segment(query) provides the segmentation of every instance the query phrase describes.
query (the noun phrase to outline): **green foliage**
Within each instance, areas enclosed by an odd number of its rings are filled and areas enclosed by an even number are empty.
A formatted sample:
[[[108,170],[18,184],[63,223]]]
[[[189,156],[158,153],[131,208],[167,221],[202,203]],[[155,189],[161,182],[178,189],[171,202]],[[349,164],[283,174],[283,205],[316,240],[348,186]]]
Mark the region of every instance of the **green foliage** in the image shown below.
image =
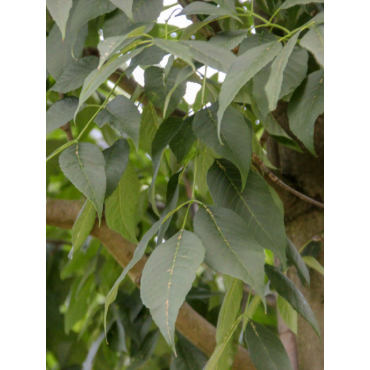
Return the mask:
[[[262,136],[268,134],[271,140],[297,151],[315,154],[313,137],[316,119],[323,113],[324,65],[324,20],[321,1],[288,0],[255,2],[269,19],[261,18],[248,2],[241,8],[238,1],[222,0],[212,2],[194,1],[172,16],[185,15],[194,22],[188,27],[180,28],[156,20],[164,9],[162,0],[80,0],[66,1],[48,0],[47,75],[47,196],[56,199],[83,199],[84,204],[70,232],[47,227],[49,241],[62,240],[66,243],[57,250],[49,243],[47,258],[48,284],[47,349],[49,358],[54,358],[58,369],[140,369],[168,370],[231,369],[238,345],[246,347],[257,369],[291,369],[289,359],[277,335],[277,312],[293,332],[297,334],[297,313],[303,316],[319,334],[317,321],[305,298],[287,277],[287,271],[294,265],[302,282],[310,284],[310,268],[323,274],[323,268],[317,260],[317,250],[310,245],[301,255],[285,234],[284,209],[276,193],[257,170],[254,154],[269,168],[276,170],[268,158]],[[179,309],[185,301],[217,328],[215,351],[209,359],[174,328]],[[96,220],[96,211],[104,228],[109,228],[137,245],[132,259],[123,271],[97,239],[89,237]],[[148,258],[141,278],[136,279],[140,292],[126,275],[142,257]],[[187,101],[186,88],[190,82],[198,85],[199,91],[193,104]],[[280,127],[277,115],[281,109],[287,110],[289,127]],[[269,289],[276,289],[277,303],[274,308],[267,306]],[[66,142],[65,133],[59,128],[71,121],[73,139]],[[139,65],[144,71],[144,86],[137,85],[134,79]],[[244,329],[244,343],[238,342]]]

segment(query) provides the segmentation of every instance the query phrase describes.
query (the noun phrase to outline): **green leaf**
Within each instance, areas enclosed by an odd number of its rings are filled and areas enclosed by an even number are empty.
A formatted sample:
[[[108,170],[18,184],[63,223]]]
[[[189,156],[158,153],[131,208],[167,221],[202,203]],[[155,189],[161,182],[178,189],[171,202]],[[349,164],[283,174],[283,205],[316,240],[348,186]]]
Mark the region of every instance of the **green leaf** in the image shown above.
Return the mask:
[[[119,139],[111,146],[103,151],[104,156],[106,164],[106,172],[107,182],[105,198],[107,198],[114,192],[117,187],[124,172],[128,164],[129,158],[129,152],[130,150],[129,145],[125,139]]]
[[[205,207],[198,210],[194,219],[194,231],[201,240],[206,249],[205,262],[214,270],[241,280],[252,287],[261,297],[264,301],[264,278],[263,267],[265,259],[263,248],[248,231],[248,227],[241,217],[229,209],[217,207]]]
[[[152,225],[152,226],[145,234],[135,250],[132,260],[129,263],[124,269],[120,276],[116,281],[106,297],[105,301],[104,320],[104,326],[106,331],[106,320],[109,306],[114,302],[117,296],[119,286],[126,276],[128,272],[143,256],[145,252],[147,246],[149,242],[156,233],[161,225],[161,219]]]
[[[93,204],[88,198],[84,204],[77,218],[74,223],[72,230],[72,240],[73,248],[70,255],[72,256],[72,253],[75,253],[82,246],[93,227],[95,222],[96,212]]]
[[[286,9],[296,5],[303,5],[311,3],[324,3],[324,0],[286,0],[282,6],[281,5],[281,9]]]
[[[292,282],[289,278],[279,271],[276,267],[265,264],[265,271],[267,276],[271,282],[272,286],[275,288],[279,295],[286,299],[297,312],[311,325],[320,338],[320,330],[316,319],[314,314],[304,296]]]
[[[74,114],[78,105],[78,98],[74,97],[66,97],[62,99],[55,102],[48,110],[46,114],[46,133],[49,133],[58,128],[64,125],[69,121],[73,119]]]
[[[152,182],[149,189],[148,194],[148,198],[152,205],[153,209],[157,215],[159,214],[155,203],[155,181],[158,174],[161,159],[163,152],[166,148],[169,143],[172,139],[177,133],[180,129],[183,123],[183,118],[178,118],[170,117],[162,123],[154,137],[152,145],[152,157],[153,173]]]
[[[164,70],[158,67],[150,67],[145,70],[144,76],[145,80],[144,92],[145,91],[148,98],[152,103],[163,111],[166,108],[166,119],[175,110],[186,91],[186,83],[183,79],[176,88],[177,78],[182,71],[176,68],[172,68],[166,80],[165,81]],[[166,97],[171,93],[169,101],[166,105]]]
[[[245,333],[245,338],[247,343],[250,356],[257,370],[292,370],[292,365],[283,345],[278,337],[272,332],[259,323],[250,320],[247,325]]]
[[[81,106],[93,93],[114,71],[120,67],[124,69],[125,67],[125,63],[139,53],[144,49],[140,48],[133,51],[122,56],[116,57],[111,58],[108,62],[101,67],[94,70],[87,76],[83,84],[79,99],[79,106]]]
[[[98,337],[91,345],[86,358],[84,362],[83,361],[83,365],[82,369],[85,370],[92,370],[94,361],[95,358],[100,346],[104,339],[104,332],[102,332]]]
[[[233,49],[241,43],[245,38],[249,30],[243,29],[240,30],[233,30],[220,32],[210,39],[209,41],[212,45],[229,50]]]
[[[133,0],[132,12],[135,23],[140,22],[147,22],[156,21],[160,14],[162,10],[163,6],[163,0]]]
[[[238,167],[242,177],[242,186],[244,187],[246,182],[251,163],[252,151],[252,138],[253,134],[250,122],[247,121],[242,114],[232,107],[227,108],[223,119],[220,133],[223,145],[219,141],[217,135],[217,115],[218,103],[199,111],[195,115],[193,125],[194,131],[198,138],[217,153],[231,161]]]
[[[56,91],[62,93],[66,93],[70,91],[74,90],[80,87],[83,83],[85,79],[92,71],[98,67],[99,61],[97,57],[93,56],[89,56],[80,59],[74,63],[72,63],[67,67],[51,89],[51,90]]]
[[[218,45],[213,45],[212,43],[204,41],[191,40],[189,41],[181,41],[181,44],[184,44],[188,46],[192,55],[194,59],[206,65],[223,72],[227,73],[229,70],[231,65],[237,58],[230,50],[224,49]]]
[[[324,25],[315,26],[315,24],[300,41],[300,45],[308,50],[313,53],[317,61],[324,67]]]
[[[185,7],[177,16],[185,15],[202,14],[207,15],[228,16],[233,18],[241,22],[239,18],[229,10],[224,8],[202,2],[197,1],[190,4]]]
[[[113,230],[117,231],[119,233],[126,239],[134,243],[137,242],[135,229],[136,225],[134,216],[139,199],[140,193],[140,183],[133,165],[129,163],[123,175],[120,180],[116,189],[110,197],[106,200],[105,215],[108,227]]]
[[[277,301],[277,306],[279,313],[281,317],[285,323],[293,333],[297,335],[298,329],[298,317],[297,313],[287,301],[279,295],[278,294]]]
[[[268,185],[262,177],[254,171],[250,171],[248,177],[247,182],[243,191],[241,191],[241,180],[239,172],[233,164],[222,159],[215,162],[208,172],[208,184],[213,200],[217,206],[229,208],[242,217],[247,226],[247,231],[250,236],[255,238],[258,243],[264,248],[269,249],[275,253],[284,266],[286,266],[286,239],[284,221],[283,215],[275,203],[270,191]]]
[[[218,18],[217,14],[213,16],[210,16],[208,17],[203,21],[192,23],[187,27],[184,29],[180,37],[180,40],[186,40],[190,38],[190,36],[197,32],[200,29],[206,25],[210,23],[210,21]]]
[[[125,33],[127,33],[127,29],[131,26],[133,25],[133,23],[127,16],[124,12],[118,9],[119,10],[115,11],[113,15],[109,17],[106,17],[102,28],[104,37],[112,37],[121,35]]]
[[[302,258],[305,264],[311,268],[317,271],[321,274],[324,275],[324,268],[314,257],[310,256],[303,256]]]
[[[184,337],[177,332],[178,340],[176,344],[177,353],[177,357],[174,357],[173,361],[171,365],[170,370],[196,370],[203,369],[207,361],[206,356],[195,346]]]
[[[133,0],[110,0],[113,4],[123,11],[132,22],[133,20],[132,10],[133,4]]]
[[[221,88],[219,99],[220,103],[218,114],[218,132],[220,136],[221,123],[224,113],[227,108],[244,84],[245,84],[266,65],[275,58],[282,48],[280,41],[275,41],[254,48],[249,50],[235,60],[230,69]]]
[[[289,125],[292,131],[311,153],[315,154],[314,145],[314,128],[317,117],[324,112],[324,70],[320,70],[310,74],[298,88],[294,93],[290,101],[288,108]]]
[[[105,108],[101,110],[95,119],[95,122],[101,127],[107,123],[114,129],[118,131],[122,135],[127,134],[133,141],[137,150],[139,146],[139,136],[141,116],[136,106],[133,101],[129,99],[122,95],[119,95],[107,104]]]
[[[305,263],[299,252],[296,248],[295,246],[289,238],[287,238],[287,256],[288,260],[292,262],[302,276],[306,284],[310,284],[310,275]]]
[[[147,153],[151,154],[151,146],[155,135],[159,127],[163,120],[159,117],[157,115],[154,105],[149,101],[147,105],[145,106],[141,115],[140,135],[140,142],[139,147]]]
[[[82,142],[75,145],[71,146],[64,150],[59,159],[60,166],[65,176],[72,182],[75,187],[83,193],[86,197],[92,201],[98,213],[99,221],[101,220],[106,187],[105,161],[102,153],[96,145],[89,143]]]
[[[168,40],[156,38],[154,39],[153,40],[153,44],[169,53],[174,55],[177,56],[182,59],[187,63],[195,70],[195,68],[194,64],[192,60],[192,55],[191,51],[189,47],[177,41]]]
[[[193,117],[187,117],[184,121],[180,129],[170,142],[169,145],[171,149],[175,155],[178,163],[181,163],[188,153],[196,140],[197,139],[194,133],[192,125],[193,123]]]
[[[262,31],[262,32],[250,35],[245,39],[244,39],[239,48],[239,52],[238,53],[239,56],[243,54],[247,51],[261,45],[268,43],[273,42],[278,40],[276,36],[274,34],[264,31]]]
[[[195,179],[196,186],[199,192],[203,197],[207,196],[208,189],[207,180],[207,174],[209,169],[213,163],[215,154],[211,149],[201,142],[199,142],[198,153],[196,157],[196,162],[197,170],[196,174]]]
[[[57,24],[62,34],[62,39],[66,38],[65,37],[66,30],[66,26],[72,4],[72,0],[47,0],[47,6],[52,17]]]
[[[241,303],[243,295],[243,282],[240,280],[224,274],[224,282],[226,289],[226,294],[224,298],[218,318],[217,324],[216,337],[217,345],[221,344],[224,338],[227,334],[230,328],[238,317],[240,313]],[[233,364],[236,351],[238,347],[238,339],[235,334],[233,340],[229,342],[219,360],[218,369],[223,370],[231,369]]]
[[[299,34],[298,31],[288,42],[281,51],[272,63],[270,75],[266,85],[265,89],[269,103],[269,111],[275,110],[280,96],[281,89],[283,82],[283,75],[289,59],[297,42]]]
[[[174,338],[175,323],[179,310],[185,299],[186,295],[189,291],[196,276],[197,271],[204,258],[204,248],[201,242],[195,234],[185,230],[181,230],[167,241],[157,247],[151,255],[144,267],[141,283],[141,297],[144,304],[150,311],[153,319],[159,328],[166,341],[176,354]]]

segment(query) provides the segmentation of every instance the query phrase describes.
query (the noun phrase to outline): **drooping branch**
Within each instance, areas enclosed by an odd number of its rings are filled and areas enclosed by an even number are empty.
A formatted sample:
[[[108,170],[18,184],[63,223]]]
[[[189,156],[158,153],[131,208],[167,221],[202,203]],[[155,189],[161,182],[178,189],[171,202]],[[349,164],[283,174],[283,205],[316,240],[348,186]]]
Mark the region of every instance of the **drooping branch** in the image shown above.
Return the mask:
[[[180,309],[176,323],[176,329],[192,343],[209,357],[211,356],[216,346],[216,328],[195,311],[190,305],[185,302]],[[104,218],[99,228],[97,221],[90,234],[99,239],[121,266],[125,267],[132,258],[136,247],[134,244],[124,239],[121,235],[108,228]],[[78,201],[48,199],[46,210],[46,223],[49,225],[67,229],[71,229],[82,207],[82,203]],[[254,370],[255,368],[251,361],[247,350],[239,346],[235,359],[233,367],[234,370]],[[128,275],[139,286],[142,272],[147,259],[145,255],[129,272]]]

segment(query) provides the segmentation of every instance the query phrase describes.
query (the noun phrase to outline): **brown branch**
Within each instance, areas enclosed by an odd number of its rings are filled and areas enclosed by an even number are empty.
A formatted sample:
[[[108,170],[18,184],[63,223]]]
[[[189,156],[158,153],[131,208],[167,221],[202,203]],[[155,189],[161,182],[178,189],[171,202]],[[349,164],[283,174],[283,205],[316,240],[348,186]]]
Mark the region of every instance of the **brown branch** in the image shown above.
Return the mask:
[[[265,166],[260,158],[254,153],[253,154],[253,161],[260,167],[262,171],[266,173],[271,180],[278,185],[296,196],[301,199],[307,202],[315,205],[320,208],[324,209],[324,204],[313,199],[303,194],[292,188],[288,185],[286,184],[274,174],[273,173],[269,168]]]
[[[216,328],[194,310],[186,301],[180,308],[176,323],[176,329],[210,358],[216,346]],[[122,267],[126,266],[132,258],[136,247],[134,244],[126,240],[119,234],[108,228],[103,218],[100,229],[97,221],[91,231],[91,235],[99,239]],[[49,225],[67,229],[71,229],[80,211],[83,204],[79,201],[60,200],[54,199],[48,199],[46,210],[46,223]],[[233,367],[234,370],[255,370],[248,353],[246,349],[239,346],[235,359]],[[130,270],[128,274],[133,281],[139,285],[142,273],[147,257],[143,255],[143,258]]]

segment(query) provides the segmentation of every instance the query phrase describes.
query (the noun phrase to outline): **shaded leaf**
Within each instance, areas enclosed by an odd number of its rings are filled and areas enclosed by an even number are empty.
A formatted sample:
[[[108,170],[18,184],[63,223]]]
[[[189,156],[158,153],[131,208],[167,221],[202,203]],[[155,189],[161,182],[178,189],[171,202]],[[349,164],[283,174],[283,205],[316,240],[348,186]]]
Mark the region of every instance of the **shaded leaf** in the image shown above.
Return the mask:
[[[213,151],[201,142],[199,142],[198,153],[196,157],[197,172],[196,173],[195,180],[196,186],[199,192],[203,197],[207,196],[208,189],[207,180],[207,174],[209,169],[213,163],[215,155]]]
[[[73,117],[78,105],[78,98],[74,97],[66,97],[57,101],[50,107],[46,113],[46,133],[49,133],[58,128],[64,125],[68,122],[73,119]]]
[[[72,0],[47,0],[47,6],[51,15],[57,24],[60,30],[62,35],[62,39],[64,39],[65,38],[66,26],[72,4]]]
[[[287,301],[279,295],[278,294],[277,301],[277,306],[279,313],[281,317],[285,323],[293,333],[297,335],[298,329],[298,317],[297,313]]]
[[[96,145],[89,143],[83,142],[75,145],[71,146],[64,150],[59,159],[60,167],[67,178],[72,182],[75,187],[83,193],[86,197],[92,201],[98,213],[99,220],[101,220],[106,187],[105,163],[104,156]]]
[[[196,137],[194,133],[192,125],[193,123],[193,117],[187,117],[184,121],[180,129],[170,142],[169,145],[171,149],[175,155],[178,163],[181,163],[190,150],[196,140]]]
[[[209,42],[214,45],[220,47],[230,50],[234,49],[237,46],[244,40],[249,30],[243,29],[239,30],[233,30],[220,32],[210,39]]]
[[[241,191],[241,180],[239,172],[233,164],[223,159],[214,161],[215,162],[208,172],[207,179],[212,198],[217,206],[229,208],[241,216],[247,226],[247,231],[250,236],[255,238],[258,243],[264,248],[269,249],[275,253],[284,266],[286,266],[286,239],[284,221],[283,215],[275,203],[270,191],[268,185],[260,175],[253,171],[249,171],[247,182],[243,191]]]
[[[163,6],[163,0],[133,0],[132,10],[134,22],[147,22],[156,21],[160,14],[162,10]]]
[[[140,142],[139,147],[147,153],[151,154],[151,146],[155,135],[159,127],[163,120],[159,117],[157,115],[154,105],[149,101],[147,105],[145,106],[141,115],[140,134]]]
[[[167,342],[176,354],[174,338],[175,323],[179,310],[185,299],[186,295],[189,291],[196,276],[196,272],[203,260],[204,256],[204,248],[200,240],[192,233],[185,230],[181,230],[167,241],[156,248],[148,260],[144,268],[141,283],[141,297],[145,306],[149,308],[153,318]]]
[[[324,0],[286,0],[281,7],[281,9],[286,9],[296,5],[302,5],[312,3],[324,3]]]
[[[218,116],[218,130],[220,131],[222,119],[225,111],[244,84],[248,82],[252,77],[271,61],[272,61],[282,48],[281,42],[277,41],[264,44],[249,50],[237,58],[230,68],[230,69],[221,88],[219,99],[220,103],[219,109],[217,114]]]
[[[248,36],[248,37],[244,39],[239,48],[238,56],[239,54],[239,56],[243,54],[247,51],[261,45],[268,43],[273,42],[278,40],[276,36],[274,34],[264,31],[254,34]]]
[[[95,119],[95,122],[101,127],[107,123],[114,129],[118,131],[122,135],[127,134],[133,141],[137,149],[139,145],[139,136],[141,116],[136,106],[133,101],[129,99],[122,95],[119,95],[107,104],[104,109],[101,110]]]
[[[93,363],[100,346],[104,339],[104,332],[102,332],[98,337],[91,345],[86,358],[82,366],[82,370],[92,370],[93,366]]]
[[[191,40],[189,41],[181,41],[181,44],[184,44],[188,46],[192,55],[194,59],[206,65],[223,72],[227,73],[229,70],[231,65],[237,58],[230,50],[224,49],[218,45],[213,45],[212,43],[204,41]]]
[[[131,26],[134,24],[133,23],[123,11],[119,10],[118,10],[114,12],[113,16],[110,17],[105,19],[104,24],[102,29],[103,31],[104,37],[112,37],[121,35],[125,33],[127,33],[127,29]]]
[[[117,187],[120,180],[127,166],[129,159],[129,153],[130,149],[128,144],[125,139],[119,139],[111,146],[103,151],[104,156],[106,164],[106,172],[107,182],[105,198],[107,198],[114,192]]]
[[[207,107],[195,114],[193,125],[194,131],[198,138],[217,153],[231,161],[238,167],[242,177],[242,186],[244,187],[250,167],[252,152],[252,131],[251,124],[245,120],[247,119],[233,107],[228,107],[225,112],[220,133],[223,145],[219,141],[217,135],[217,113],[218,105],[217,103]]]
[[[324,25],[315,26],[315,24],[304,36],[300,41],[300,45],[308,50],[313,53],[317,61],[324,67]]]
[[[120,180],[116,189],[110,197],[106,200],[105,215],[108,227],[118,232],[126,239],[134,243],[137,242],[135,229],[136,225],[134,216],[139,198],[140,194],[140,183],[133,165],[129,164]]]
[[[132,9],[133,5],[133,0],[110,0],[113,4],[123,11],[124,11],[128,18],[132,21],[133,21]]]
[[[265,259],[263,248],[247,231],[248,227],[241,217],[229,209],[217,207],[205,207],[198,210],[194,219],[194,231],[201,240],[206,249],[205,262],[214,270],[231,276],[239,279],[248,284],[264,299],[264,278],[263,267]]]
[[[304,261],[299,252],[289,238],[287,238],[287,256],[288,260],[292,262],[302,276],[306,284],[310,284],[310,277],[308,269]]]
[[[240,21],[240,19],[228,9],[220,7],[206,3],[197,1],[190,4],[185,7],[177,16],[186,15],[199,14],[210,15],[225,16],[229,16],[239,21]]]
[[[78,251],[85,241],[87,237],[90,233],[94,225],[96,216],[96,210],[92,202],[88,198],[84,204],[76,219],[72,228],[72,240],[73,248],[71,251],[70,255]]]
[[[317,321],[313,312],[308,303],[303,295],[287,276],[282,273],[274,266],[269,265],[265,264],[265,271],[267,276],[271,282],[272,285],[281,296],[286,299],[297,312],[311,325],[320,338],[320,330]]]
[[[259,323],[250,320],[247,325],[245,333],[245,337],[251,358],[257,370],[292,370],[292,365],[283,345],[278,337],[272,332]]]
[[[83,83],[85,79],[92,71],[98,67],[99,61],[97,57],[93,56],[89,56],[80,59],[76,62],[69,65],[63,72],[56,82],[56,84],[50,89],[61,93],[66,93],[72,90],[79,88]]]
[[[311,153],[315,154],[314,145],[314,128],[317,117],[324,112],[324,70],[320,70],[310,74],[298,88],[294,93],[290,101],[288,108],[289,125],[292,131]]]
[[[305,264],[311,268],[317,271],[321,274],[324,275],[324,268],[314,257],[310,256],[303,256],[302,258]]]

